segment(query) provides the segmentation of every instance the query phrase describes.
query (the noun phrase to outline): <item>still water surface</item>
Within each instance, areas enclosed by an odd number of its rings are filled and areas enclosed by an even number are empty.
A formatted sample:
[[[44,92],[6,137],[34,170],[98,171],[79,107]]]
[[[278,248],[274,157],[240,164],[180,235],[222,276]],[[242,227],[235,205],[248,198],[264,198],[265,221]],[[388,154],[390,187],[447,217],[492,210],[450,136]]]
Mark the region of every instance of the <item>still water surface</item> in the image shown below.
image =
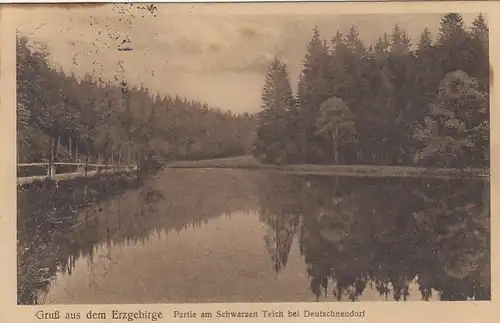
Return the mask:
[[[20,289],[32,288],[40,296],[36,303],[167,303],[190,302],[263,302],[441,300],[490,299],[489,183],[477,180],[446,180],[300,176],[281,173],[234,170],[168,169],[143,186],[84,210],[74,216],[61,215],[49,226],[40,224],[34,217],[20,218],[18,248],[29,252],[19,253]]]

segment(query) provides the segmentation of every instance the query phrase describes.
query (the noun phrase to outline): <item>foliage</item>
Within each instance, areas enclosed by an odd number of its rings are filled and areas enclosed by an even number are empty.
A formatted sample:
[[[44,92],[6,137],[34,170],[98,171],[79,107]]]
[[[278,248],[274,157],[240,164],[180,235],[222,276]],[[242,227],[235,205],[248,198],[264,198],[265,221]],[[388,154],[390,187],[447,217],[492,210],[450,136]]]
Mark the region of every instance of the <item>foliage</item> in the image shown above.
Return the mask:
[[[422,148],[415,156],[416,162],[422,162],[430,159],[439,166],[446,167],[463,167],[472,163],[474,161],[466,160],[472,156],[481,156],[482,152],[488,149],[486,144],[489,126],[484,116],[487,110],[485,105],[486,95],[479,91],[477,82],[462,71],[448,73],[441,83],[436,101],[432,104],[428,115],[425,119],[424,123],[417,128],[414,135],[417,140],[422,143]]]
[[[81,79],[54,69],[48,62],[48,54],[42,49],[31,46],[27,38],[17,37],[17,68],[18,124],[19,160],[26,162],[37,162],[42,160],[67,158],[69,148],[75,154],[77,148],[81,157],[108,162],[112,158],[123,161],[143,159],[150,155],[163,159],[187,159],[210,158],[247,154],[253,141],[255,124],[254,117],[248,114],[236,114],[211,108],[206,104],[178,97],[153,95],[145,88],[99,81],[88,75]],[[51,140],[57,141],[51,155]],[[72,147],[68,147],[71,139]]]
[[[286,66],[278,57],[275,57],[269,68],[262,94],[262,110],[259,114],[259,118],[260,122],[257,131],[257,139],[254,146],[254,155],[260,160],[267,163],[283,163],[289,160],[288,155],[293,155],[293,148],[288,145],[289,140],[286,136],[290,133],[289,122],[294,119],[291,115],[295,113],[295,103],[288,77]]]
[[[333,148],[333,155],[334,153],[333,163],[338,164],[339,162],[338,153],[338,149],[341,139],[351,138],[355,132],[354,125],[354,116],[345,102],[341,98],[333,97],[324,101],[320,106],[320,114],[316,123],[317,131],[317,135],[326,136],[329,140],[331,137]]]
[[[317,135],[323,123],[318,121],[321,117],[321,104],[329,98],[335,97],[345,102],[353,116],[352,120],[357,133],[354,144],[338,147],[338,162],[346,164],[398,165],[439,165],[479,167],[489,166],[489,64],[488,44],[489,32],[483,15],[478,15],[468,30],[460,14],[448,13],[442,17],[439,29],[433,33],[428,28],[424,29],[414,48],[405,30],[399,25],[395,25],[391,33],[382,35],[373,45],[366,46],[361,40],[355,25],[344,34],[338,31],[330,42],[322,41],[318,27],[314,28],[312,37],[308,45],[297,89],[297,103],[296,114],[289,114],[288,124],[296,125],[284,133],[282,128],[266,135],[275,143],[287,141],[286,145],[273,145],[284,154],[288,146],[300,147],[293,159],[294,163],[334,163],[331,137]],[[465,114],[454,127],[457,133],[464,127],[464,135],[442,137],[442,131],[431,131],[429,123],[437,117],[438,110],[447,109],[452,100],[443,91],[444,79],[448,80],[460,74],[464,80],[470,78],[470,91],[475,91],[476,99],[465,96],[454,114]],[[272,146],[271,142],[262,142],[262,137],[259,145]],[[453,127],[453,121],[449,119],[448,127]],[[435,156],[434,160],[423,156]]]

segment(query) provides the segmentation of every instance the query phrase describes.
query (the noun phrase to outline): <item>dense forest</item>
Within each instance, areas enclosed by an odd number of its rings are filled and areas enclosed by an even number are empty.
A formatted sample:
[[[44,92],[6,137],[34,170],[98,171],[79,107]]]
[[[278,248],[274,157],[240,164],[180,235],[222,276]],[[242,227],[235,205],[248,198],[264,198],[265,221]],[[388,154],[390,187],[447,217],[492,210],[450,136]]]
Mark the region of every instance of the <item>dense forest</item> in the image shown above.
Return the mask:
[[[119,161],[123,163],[130,161],[137,162],[149,155],[162,160],[212,158],[247,154],[251,148],[255,126],[254,117],[248,114],[236,114],[212,108],[205,104],[176,96],[172,97],[153,94],[143,87],[130,86],[124,82],[117,84],[96,79],[89,74],[81,79],[58,70],[49,63],[49,54],[41,48],[31,45],[29,39],[18,35],[17,42],[17,108],[18,162],[38,162],[51,160],[76,161],[77,155],[80,162],[88,161],[109,163]]]
[[[470,27],[466,26],[460,13],[448,13],[442,17],[439,30],[434,36],[426,27],[415,45],[400,25],[395,25],[391,34],[384,34],[372,45],[366,45],[360,39],[356,26],[352,26],[345,35],[338,31],[331,41],[321,40],[319,28],[315,28],[307,49],[297,90],[293,95],[285,62],[277,56],[270,65],[262,95],[262,106],[253,153],[262,163],[279,163],[403,165],[450,167],[489,167],[489,30],[483,15],[479,14]]]
[[[434,35],[425,27],[415,45],[402,27],[395,24],[391,34],[384,34],[372,45],[363,44],[354,25],[343,35],[339,30],[330,41],[321,39],[319,28],[315,28],[307,49],[297,89],[293,91],[285,63],[278,56],[270,64],[262,95],[262,111],[255,115],[224,112],[202,103],[175,96],[163,96],[151,93],[145,88],[122,83],[105,82],[88,75],[82,78],[67,74],[50,65],[47,52],[29,45],[28,38],[19,36],[17,42],[18,162],[30,162],[52,160],[86,160],[108,162],[112,160],[131,161],[153,155],[163,160],[199,159],[242,155],[251,152],[260,162],[278,164],[341,164],[408,165],[451,167],[489,167],[489,29],[481,13],[468,28],[460,14],[450,13],[442,16],[440,28]]]

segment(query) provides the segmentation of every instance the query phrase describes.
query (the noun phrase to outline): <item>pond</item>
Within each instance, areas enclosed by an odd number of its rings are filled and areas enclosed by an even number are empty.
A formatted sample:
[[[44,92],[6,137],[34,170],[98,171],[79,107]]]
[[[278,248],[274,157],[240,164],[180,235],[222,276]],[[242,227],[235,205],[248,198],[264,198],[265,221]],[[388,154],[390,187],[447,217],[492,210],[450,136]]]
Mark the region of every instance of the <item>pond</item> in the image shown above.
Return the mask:
[[[18,213],[18,302],[22,304],[45,303],[66,304],[119,303],[289,302],[344,301],[490,300],[490,225],[489,182],[480,180],[306,176],[267,171],[216,169],[166,169],[141,187],[128,190],[110,199],[89,206],[73,215],[62,212],[50,212],[50,218]]]

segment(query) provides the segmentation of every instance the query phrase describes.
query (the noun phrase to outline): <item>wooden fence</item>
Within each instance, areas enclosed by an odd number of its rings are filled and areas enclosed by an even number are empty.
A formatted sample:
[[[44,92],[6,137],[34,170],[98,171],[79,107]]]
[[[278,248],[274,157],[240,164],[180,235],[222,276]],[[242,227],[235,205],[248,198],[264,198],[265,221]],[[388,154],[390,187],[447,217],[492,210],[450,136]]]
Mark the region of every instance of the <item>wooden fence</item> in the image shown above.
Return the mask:
[[[42,163],[18,163],[17,165],[18,173],[20,169],[34,167],[45,169],[45,174],[36,176],[17,176],[17,185],[24,185],[32,183],[36,181],[50,179],[59,181],[64,180],[70,180],[81,177],[91,177],[98,176],[102,174],[110,174],[129,173],[137,171],[138,167],[134,165],[94,164],[79,163],[57,162],[48,163],[47,161]],[[70,170],[65,172],[57,173],[57,166],[63,166]]]

